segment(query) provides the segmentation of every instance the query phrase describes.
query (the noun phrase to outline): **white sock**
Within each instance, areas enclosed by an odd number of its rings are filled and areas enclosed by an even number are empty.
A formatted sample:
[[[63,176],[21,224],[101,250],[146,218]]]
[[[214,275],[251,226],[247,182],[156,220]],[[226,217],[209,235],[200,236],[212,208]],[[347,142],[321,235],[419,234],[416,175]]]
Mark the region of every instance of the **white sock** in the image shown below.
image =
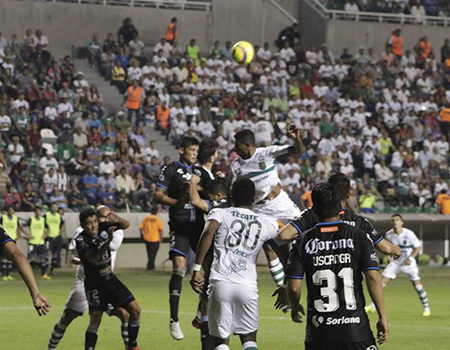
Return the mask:
[[[216,347],[215,346],[215,350],[229,350],[229,346],[225,344],[222,344]]]
[[[248,341],[242,344],[242,349],[245,350],[258,350],[257,343],[253,341]]]

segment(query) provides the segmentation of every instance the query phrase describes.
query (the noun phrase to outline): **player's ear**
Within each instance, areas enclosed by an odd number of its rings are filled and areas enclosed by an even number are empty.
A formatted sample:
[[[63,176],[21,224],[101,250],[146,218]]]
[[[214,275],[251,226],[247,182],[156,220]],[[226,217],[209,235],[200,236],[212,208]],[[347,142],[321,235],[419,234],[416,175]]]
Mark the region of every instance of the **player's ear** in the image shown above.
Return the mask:
[[[179,153],[182,154],[184,154],[184,148],[180,147],[179,149]]]

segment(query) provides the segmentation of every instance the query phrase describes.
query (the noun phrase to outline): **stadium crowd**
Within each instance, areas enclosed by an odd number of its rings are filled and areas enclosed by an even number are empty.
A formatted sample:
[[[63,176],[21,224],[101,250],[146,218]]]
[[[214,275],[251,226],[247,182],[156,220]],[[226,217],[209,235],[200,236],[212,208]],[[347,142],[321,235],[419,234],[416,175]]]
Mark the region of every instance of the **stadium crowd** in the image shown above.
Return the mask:
[[[419,18],[419,22],[421,16],[448,16],[450,13],[450,5],[448,1],[444,0],[329,0],[325,2],[328,8],[339,9],[351,12],[356,12],[361,11],[372,12],[393,13],[411,15]]]
[[[403,48],[397,39],[402,35],[396,31],[383,52],[375,53],[373,49],[361,47],[354,53],[344,48],[341,54],[330,52],[326,46],[304,49],[298,43],[298,35],[287,36],[285,42],[277,42],[283,49],[274,51],[269,43],[255,47],[255,59],[249,66],[238,66],[231,58],[232,44],[216,42],[209,50],[199,47],[193,38],[184,49],[177,44],[178,32],[175,17],[155,47],[146,47],[130,19],[126,19],[116,35],[111,33],[102,41],[95,34],[87,45],[89,62],[124,95],[123,108],[110,116],[102,106],[102,98],[95,85],[89,84],[67,56],[59,63],[48,50],[48,41],[40,30],[28,30],[22,41],[14,34],[10,41],[0,37],[1,76],[0,103],[2,150],[0,154],[0,193],[4,194],[4,206],[12,206],[17,210],[32,211],[35,206],[57,203],[60,208],[77,211],[88,205],[102,203],[116,210],[149,210],[152,206],[152,192],[161,167],[171,161],[168,156],[161,160],[155,141],[145,144],[144,126],[153,126],[176,145],[182,135],[215,138],[221,157],[216,168],[228,175],[230,162],[235,158],[233,134],[242,129],[254,130],[258,146],[288,143],[287,126],[292,123],[302,130],[307,152],[297,159],[293,157],[278,165],[282,184],[301,209],[311,204],[310,191],[312,186],[326,178],[332,171],[342,171],[352,179],[353,191],[348,205],[363,212],[390,211],[394,207],[414,212],[433,211],[436,202],[440,211],[450,215],[450,198],[448,194],[449,164],[448,122],[450,118],[450,46],[447,40],[441,48],[439,58],[435,44],[422,37],[414,48]]]

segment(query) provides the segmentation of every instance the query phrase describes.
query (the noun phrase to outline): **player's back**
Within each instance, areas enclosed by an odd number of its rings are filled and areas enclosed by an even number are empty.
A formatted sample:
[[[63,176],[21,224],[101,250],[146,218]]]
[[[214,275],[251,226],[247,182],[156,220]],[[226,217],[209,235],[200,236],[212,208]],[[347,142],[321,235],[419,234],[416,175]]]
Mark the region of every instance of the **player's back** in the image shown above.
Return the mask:
[[[208,220],[212,219],[217,221],[221,224],[214,238],[214,258],[211,270],[210,281],[226,281],[238,284],[243,284],[256,287],[257,283],[256,262],[259,253],[265,241],[275,238],[278,230],[277,221],[257,214],[248,209],[232,207],[223,209],[213,209],[208,216]]]
[[[306,341],[321,343],[364,341],[373,337],[371,332],[368,318],[364,310],[365,302],[362,284],[362,272],[373,269],[379,270],[371,239],[359,230],[341,221],[335,222],[319,223],[313,228],[305,232],[297,243],[293,246],[288,273],[288,278],[303,278],[303,274],[306,274],[308,293],[308,305]]]

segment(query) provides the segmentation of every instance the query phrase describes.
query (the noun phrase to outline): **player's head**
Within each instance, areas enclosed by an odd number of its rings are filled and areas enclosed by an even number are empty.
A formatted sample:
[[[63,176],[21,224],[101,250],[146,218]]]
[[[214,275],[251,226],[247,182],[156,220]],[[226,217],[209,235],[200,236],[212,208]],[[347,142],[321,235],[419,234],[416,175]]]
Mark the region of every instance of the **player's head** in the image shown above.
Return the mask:
[[[320,183],[313,187],[312,194],[313,210],[319,219],[321,221],[332,218],[338,216],[342,208],[341,203],[341,195],[339,190],[333,184],[327,183]]]
[[[403,227],[404,222],[402,217],[400,214],[396,213],[391,216],[391,224],[392,228],[396,230],[397,229],[402,229]]]
[[[350,186],[350,182],[347,176],[344,174],[340,172],[336,172],[332,174],[331,174],[328,179],[328,183],[332,184],[334,186],[339,190],[340,194],[340,199],[342,203],[342,206],[345,206],[345,203],[349,197],[351,188]]]
[[[80,224],[83,229],[88,235],[93,236],[97,235],[98,231],[99,223],[95,210],[91,209],[86,209],[81,212],[79,216]]]
[[[97,207],[96,214],[99,222],[103,222],[108,220],[108,214],[112,211],[107,206],[103,205]]]
[[[52,212],[53,214],[57,212],[58,208],[58,207],[57,203],[52,203],[50,207],[51,214]]]
[[[217,157],[217,144],[215,140],[211,138],[205,138],[200,144],[197,158],[199,163],[202,164],[211,163],[209,162],[214,162]]]
[[[15,211],[14,207],[12,206],[8,206],[7,209],[7,214],[10,216],[14,215]]]
[[[157,215],[158,211],[158,207],[159,206],[155,205],[151,207],[150,213],[153,215]]]
[[[223,180],[216,179],[211,182],[207,185],[205,190],[208,195],[209,199],[212,201],[217,201],[223,198],[227,198],[227,188]]]
[[[199,149],[199,142],[196,138],[192,137],[182,137],[182,138],[179,143],[178,147],[181,161],[186,163],[190,165],[195,163],[197,161],[197,157]]]
[[[35,215],[36,217],[40,217],[42,215],[42,211],[41,207],[37,206],[36,206],[34,210]]]
[[[243,177],[239,177],[233,184],[231,191],[231,201],[234,206],[239,207],[250,207],[254,201],[255,193],[256,192],[254,183],[250,179]]]
[[[256,147],[255,137],[253,132],[250,130],[243,130],[235,133],[235,146],[234,150],[241,158],[246,159],[250,158],[253,154]]]

